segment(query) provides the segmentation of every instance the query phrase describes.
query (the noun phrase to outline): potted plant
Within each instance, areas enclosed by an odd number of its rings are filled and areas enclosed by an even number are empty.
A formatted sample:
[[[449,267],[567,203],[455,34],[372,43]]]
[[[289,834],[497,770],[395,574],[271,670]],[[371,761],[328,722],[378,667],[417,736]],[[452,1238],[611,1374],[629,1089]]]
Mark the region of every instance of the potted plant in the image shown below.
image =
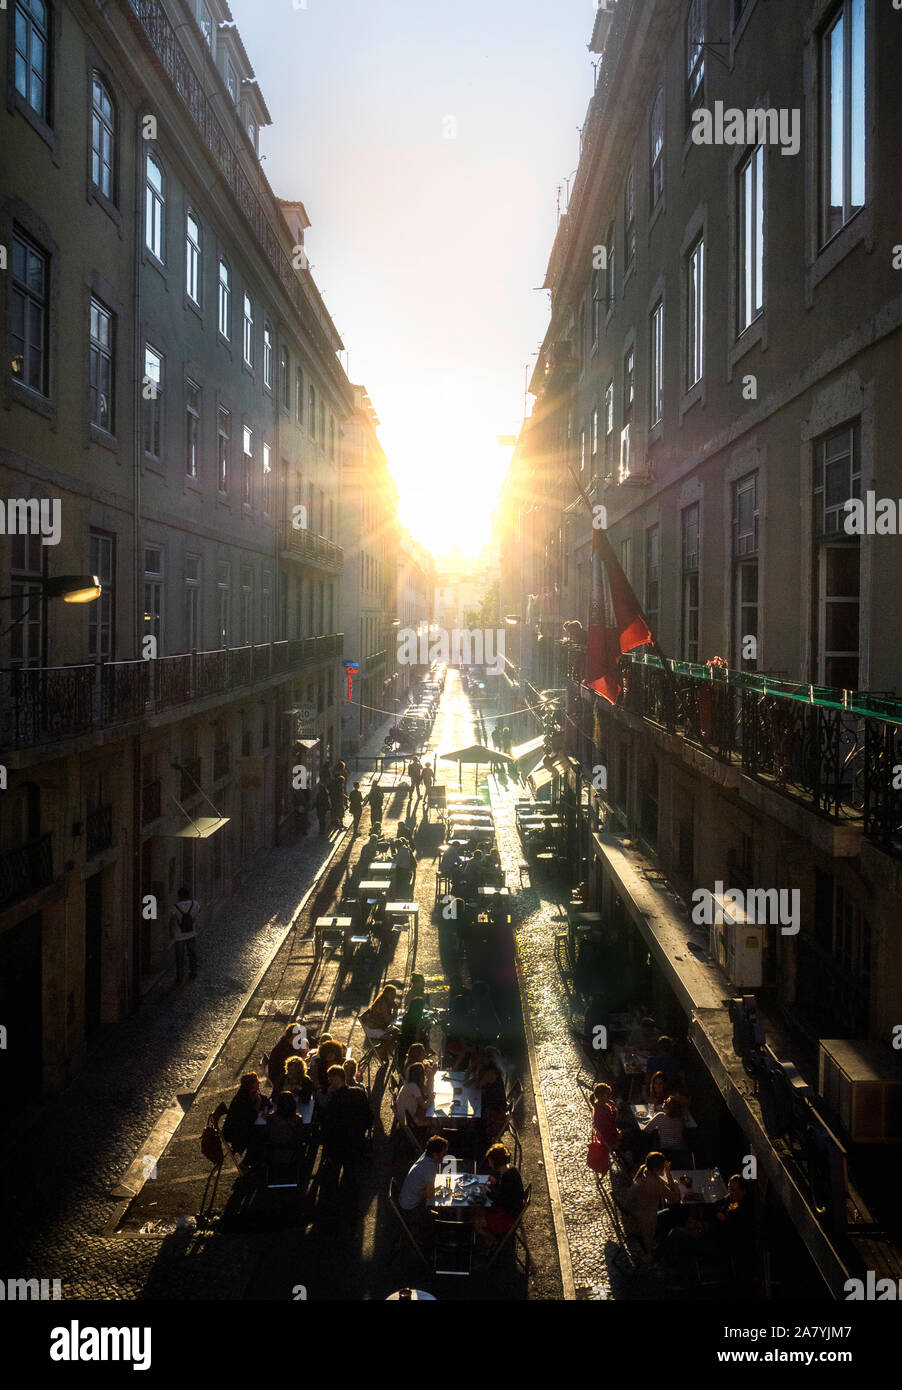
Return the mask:
[[[700,683],[698,689],[698,701],[700,732],[706,742],[714,742],[714,727],[716,703],[716,689],[724,689],[728,666],[726,659],[720,656],[714,656],[706,661],[709,678],[709,683]]]

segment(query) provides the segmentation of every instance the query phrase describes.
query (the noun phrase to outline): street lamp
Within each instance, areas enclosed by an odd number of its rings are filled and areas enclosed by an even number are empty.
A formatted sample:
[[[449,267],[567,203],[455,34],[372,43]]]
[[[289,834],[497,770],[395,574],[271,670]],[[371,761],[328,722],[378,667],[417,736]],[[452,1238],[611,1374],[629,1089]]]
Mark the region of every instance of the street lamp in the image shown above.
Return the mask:
[[[92,602],[99,598],[102,592],[101,582],[96,575],[81,574],[50,577],[37,581],[29,581],[29,588],[38,588],[39,592],[34,600],[13,623],[0,634],[0,638],[4,637],[17,626],[22,623],[39,603],[48,598],[61,598],[65,603],[80,604]],[[0,600],[7,601],[24,597],[20,594],[0,595]]]

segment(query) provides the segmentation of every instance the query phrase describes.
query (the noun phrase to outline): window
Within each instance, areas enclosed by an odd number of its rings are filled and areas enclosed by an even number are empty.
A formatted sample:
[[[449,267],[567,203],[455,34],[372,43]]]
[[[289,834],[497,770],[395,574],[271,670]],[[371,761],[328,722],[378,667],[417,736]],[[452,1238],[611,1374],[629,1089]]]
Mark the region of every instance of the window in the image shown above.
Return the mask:
[[[114,198],[115,113],[109,89],[98,73],[94,72],[92,79],[91,174],[93,184],[111,202]]]
[[[148,153],[146,157],[145,200],[145,241],[148,248],[158,261],[163,262],[164,256],[165,183],[162,168],[152,154]]]
[[[635,195],[634,171],[631,166],[626,178],[624,193],[624,275],[628,272],[634,261],[636,249]]]
[[[244,505],[249,507],[252,502],[253,444],[253,431],[246,425],[243,429],[243,459],[242,482],[242,501]]]
[[[272,642],[273,611],[272,596],[272,570],[264,568],[262,574],[262,604],[261,608],[262,624],[262,641],[267,644]],[[264,748],[268,743],[268,739],[264,734],[263,743]]]
[[[635,350],[631,347],[625,355],[623,371],[623,416],[624,422],[628,421],[631,417],[634,399],[635,363]]]
[[[99,599],[88,605],[89,617],[89,652],[93,660],[110,661],[114,660],[115,616],[114,604],[115,590],[115,536],[91,530],[89,538],[89,563],[90,573],[98,577],[103,585]]]
[[[241,644],[246,646],[252,643],[253,582],[252,575],[252,569],[248,566],[242,566],[240,572],[240,638]]]
[[[248,136],[256,152],[257,148],[258,134],[258,126],[256,121],[253,116],[249,114],[247,119],[246,128]]]
[[[703,239],[699,238],[688,254],[687,261],[687,296],[686,390],[688,390],[701,380],[704,372],[705,277],[705,248]]]
[[[144,637],[149,635],[155,637],[157,654],[162,653],[162,604],[163,582],[163,552],[157,548],[145,548],[144,614]]]
[[[263,341],[264,345],[263,358],[263,378],[264,386],[271,391],[272,388],[272,365],[273,351],[272,332],[271,327],[268,323],[264,323],[264,328]]]
[[[663,413],[664,333],[664,315],[663,302],[659,301],[652,313],[650,323],[650,354],[651,362],[650,385],[650,414],[652,427],[660,421]]]
[[[303,422],[304,412],[304,385],[302,368],[299,365],[296,369],[295,392],[295,410],[297,422],[300,426]]]
[[[15,0],[15,90],[43,121],[49,122],[49,6],[41,0]]]
[[[610,473],[613,460],[613,433],[614,429],[613,410],[613,401],[614,387],[613,380],[610,380],[605,390],[604,401],[604,423],[606,471]]]
[[[237,107],[239,100],[239,90],[237,73],[230,59],[226,59],[226,85],[233,102]]]
[[[196,651],[201,646],[200,605],[201,557],[187,554],[185,561],[185,628],[186,650],[190,652]]]
[[[142,391],[144,452],[157,460],[161,457],[162,432],[161,427],[163,379],[163,358],[150,344],[146,344],[144,379]]]
[[[658,524],[646,529],[645,542],[645,600],[646,618],[654,636],[657,632],[658,624],[660,577],[660,533]]]
[[[199,453],[200,399],[200,388],[191,378],[186,378],[185,386],[186,400],[186,475],[194,480],[198,479]]]
[[[219,333],[227,340],[231,339],[231,290],[230,269],[224,260],[219,261],[219,286],[218,319]]]
[[[204,3],[201,7],[199,23],[204,38],[209,47],[213,50],[214,34],[214,29],[212,16],[208,6]]]
[[[254,324],[251,300],[246,293],[243,300],[243,347],[244,361],[249,367],[253,367],[254,360],[253,353],[253,330]]]
[[[626,537],[620,541],[620,565],[627,580],[631,580],[632,560],[632,544],[631,537]]]
[[[220,561],[217,565],[217,605],[218,639],[220,648],[229,647],[230,635],[230,563]]]
[[[319,430],[317,438],[321,447],[325,448],[325,406],[321,399],[319,405]]]
[[[49,395],[48,305],[49,258],[43,250],[19,229],[15,229],[13,240],[13,265],[11,307],[11,369],[15,380],[44,396]]]
[[[757,671],[758,611],[758,474],[756,470],[733,484],[733,641],[732,664],[740,669]],[[754,644],[749,644],[746,638],[754,638]]]
[[[586,350],[586,303],[584,297],[579,309],[577,335],[577,356],[581,373],[585,369]]]
[[[579,441],[579,467],[580,473],[584,472],[586,465],[586,430],[583,426],[580,430]]]
[[[308,428],[311,438],[316,438],[316,411],[315,390],[313,384],[310,384],[308,391],[308,408],[309,412],[308,423]]]
[[[865,0],[843,0],[822,37],[820,122],[821,130],[821,230],[823,243],[827,241],[863,206],[865,199]]]
[[[113,316],[101,301],[92,296],[90,304],[89,379],[90,393],[90,422],[108,432],[113,432]]]
[[[697,663],[699,655],[699,503],[693,503],[681,512],[682,618],[682,647],[683,659]]]
[[[263,443],[263,502],[262,504],[264,513],[268,515],[271,509],[271,448],[269,444]]]
[[[41,666],[43,662],[43,617],[45,604],[41,601],[44,558],[46,552],[37,533],[12,536],[10,545],[11,557],[10,656],[11,665],[16,668]]]
[[[817,592],[814,616],[816,664],[815,681],[835,688],[856,689],[859,681],[860,563],[860,542],[858,537],[847,537],[844,527],[846,500],[861,495],[860,424],[856,421],[831,433],[817,443],[815,450],[814,489],[814,525]]]
[[[281,404],[287,412],[290,408],[290,363],[288,349],[283,345],[280,350],[280,357],[279,376],[280,384],[279,388]]]
[[[336,426],[334,416],[330,416],[330,434],[329,453],[331,461],[336,459]]]
[[[764,172],[764,146],[759,145],[739,169],[739,333],[743,332],[763,312],[764,230],[763,190]]]
[[[188,212],[186,216],[186,291],[190,299],[196,304],[200,304],[200,267],[201,261],[199,224],[192,213]]]
[[[218,411],[218,488],[221,493],[228,493],[230,485],[230,413],[227,409],[220,407]]]
[[[705,52],[703,46],[706,42],[704,12],[705,0],[692,0],[686,21],[687,103],[687,128],[691,126],[693,113],[705,105]]]
[[[597,456],[599,444],[599,407],[594,406],[591,416],[591,454],[593,459]]]
[[[612,222],[609,227],[606,242],[606,295],[607,303],[606,308],[608,313],[612,311],[615,301],[615,238],[614,223]]]
[[[650,201],[651,209],[655,208],[663,192],[664,184],[664,92],[663,87],[657,93],[652,110],[650,124],[650,144],[651,196]]]

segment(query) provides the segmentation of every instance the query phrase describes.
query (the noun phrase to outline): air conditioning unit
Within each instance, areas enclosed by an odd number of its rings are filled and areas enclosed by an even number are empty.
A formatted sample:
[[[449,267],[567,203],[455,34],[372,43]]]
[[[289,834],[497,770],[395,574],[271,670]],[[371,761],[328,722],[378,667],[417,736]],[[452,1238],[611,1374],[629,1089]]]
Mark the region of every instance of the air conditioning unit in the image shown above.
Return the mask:
[[[818,1092],[839,1121],[849,1141],[855,1143],[902,1143],[902,1058],[883,1043],[866,1040],[820,1040],[818,1075]]]
[[[709,927],[709,952],[734,986],[745,988],[760,988],[763,982],[763,928],[746,920],[745,912],[733,903],[726,903],[717,893],[711,893],[713,919]]]

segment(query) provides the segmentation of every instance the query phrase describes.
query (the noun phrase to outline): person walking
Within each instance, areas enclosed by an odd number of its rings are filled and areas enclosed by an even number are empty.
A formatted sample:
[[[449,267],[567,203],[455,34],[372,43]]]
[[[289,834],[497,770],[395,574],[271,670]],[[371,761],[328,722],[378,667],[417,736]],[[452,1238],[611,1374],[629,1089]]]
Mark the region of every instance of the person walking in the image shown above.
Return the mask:
[[[330,785],[330,795],[332,815],[331,825],[333,830],[341,830],[344,826],[344,817],[348,799],[345,793],[345,777],[337,770]]]
[[[384,794],[378,782],[374,782],[364,802],[370,806],[371,825],[381,824],[383,815]]]
[[[410,761],[408,767],[408,775],[410,779],[411,787],[411,797],[415,792],[417,801],[419,800],[421,793],[420,789],[422,777],[422,767],[418,757],[414,756]]]
[[[193,899],[188,889],[181,886],[178,890],[178,898],[170,914],[169,929],[175,952],[176,984],[182,983],[184,975],[185,960],[187,956],[190,979],[195,979],[197,974],[196,939],[196,924],[200,909],[199,903]]]
[[[353,833],[355,837],[358,833],[363,809],[363,798],[360,789],[360,783],[357,781],[348,797],[348,801],[353,820]]]

